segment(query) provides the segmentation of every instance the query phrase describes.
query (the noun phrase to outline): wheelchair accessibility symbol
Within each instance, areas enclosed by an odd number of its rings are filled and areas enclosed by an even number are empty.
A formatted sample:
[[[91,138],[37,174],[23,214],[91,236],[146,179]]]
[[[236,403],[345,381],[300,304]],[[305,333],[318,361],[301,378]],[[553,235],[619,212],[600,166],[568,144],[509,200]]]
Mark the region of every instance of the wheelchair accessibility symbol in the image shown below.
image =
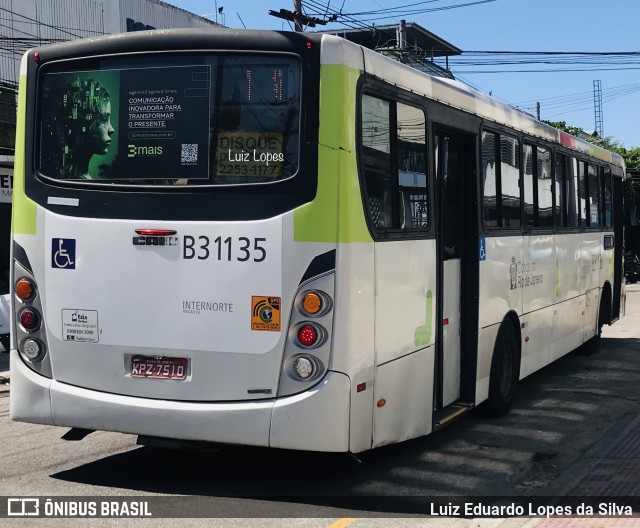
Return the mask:
[[[75,269],[75,263],[76,259],[75,255],[76,251],[76,239],[68,239],[56,238],[52,240],[52,259],[51,264],[53,268],[64,269]]]

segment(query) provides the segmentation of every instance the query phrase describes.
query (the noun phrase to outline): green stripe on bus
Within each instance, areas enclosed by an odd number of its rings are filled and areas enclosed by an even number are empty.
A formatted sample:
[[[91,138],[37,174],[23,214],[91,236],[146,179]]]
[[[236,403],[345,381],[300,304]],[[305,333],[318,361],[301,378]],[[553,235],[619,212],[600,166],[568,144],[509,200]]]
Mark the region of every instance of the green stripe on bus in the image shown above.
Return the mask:
[[[426,319],[424,324],[416,328],[414,335],[414,344],[416,347],[428,345],[431,342],[432,332],[433,297],[431,290],[428,290],[426,297],[426,313],[425,315]]]
[[[361,71],[341,65],[322,65],[320,87],[320,123],[318,153],[318,187],[315,200],[297,209],[294,214],[294,240],[302,242],[373,242],[365,221],[357,172],[356,153],[356,87]]]
[[[21,74],[19,81],[15,151],[14,170],[14,179],[12,201],[12,234],[36,234],[36,204],[26,196],[24,191],[25,185],[25,159],[26,117],[26,76]]]

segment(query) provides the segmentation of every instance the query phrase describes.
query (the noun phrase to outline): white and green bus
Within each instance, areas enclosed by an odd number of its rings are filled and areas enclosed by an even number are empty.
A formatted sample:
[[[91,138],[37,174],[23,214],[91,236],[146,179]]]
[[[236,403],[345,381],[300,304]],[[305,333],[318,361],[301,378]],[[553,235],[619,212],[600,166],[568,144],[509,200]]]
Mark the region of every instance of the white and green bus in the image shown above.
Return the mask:
[[[58,44],[28,51],[21,65],[12,231],[11,417],[15,420],[87,430],[117,431],[146,437],[332,452],[358,452],[428,434],[482,403],[493,415],[508,412],[519,380],[576,348],[595,350],[602,326],[622,316],[622,196],[624,164],[618,156],[546,126],[534,118],[452,80],[431,77],[336,36],[256,31],[155,30]]]

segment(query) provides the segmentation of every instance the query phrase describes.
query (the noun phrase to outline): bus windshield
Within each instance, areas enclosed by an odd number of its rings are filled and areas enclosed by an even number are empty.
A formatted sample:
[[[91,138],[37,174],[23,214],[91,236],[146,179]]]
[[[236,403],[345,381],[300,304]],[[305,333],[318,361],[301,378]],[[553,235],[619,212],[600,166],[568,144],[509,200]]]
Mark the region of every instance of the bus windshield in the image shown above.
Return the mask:
[[[226,185],[268,183],[293,177],[298,170],[300,117],[300,65],[293,56],[284,54],[221,54],[215,55],[193,54],[174,56],[136,56],[59,62],[44,66],[40,75],[38,169],[41,177],[61,181],[134,185]]]

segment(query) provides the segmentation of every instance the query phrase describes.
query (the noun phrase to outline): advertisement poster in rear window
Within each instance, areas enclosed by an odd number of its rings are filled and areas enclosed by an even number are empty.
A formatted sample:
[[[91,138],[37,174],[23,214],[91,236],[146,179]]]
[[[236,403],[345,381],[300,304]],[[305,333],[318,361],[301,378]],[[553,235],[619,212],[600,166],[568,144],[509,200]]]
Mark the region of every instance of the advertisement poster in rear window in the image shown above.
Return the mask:
[[[170,182],[178,178],[205,181],[209,174],[209,165],[210,67],[206,65],[48,73],[42,74],[40,108],[41,123],[40,144],[40,172],[46,176],[61,180],[102,180]]]

